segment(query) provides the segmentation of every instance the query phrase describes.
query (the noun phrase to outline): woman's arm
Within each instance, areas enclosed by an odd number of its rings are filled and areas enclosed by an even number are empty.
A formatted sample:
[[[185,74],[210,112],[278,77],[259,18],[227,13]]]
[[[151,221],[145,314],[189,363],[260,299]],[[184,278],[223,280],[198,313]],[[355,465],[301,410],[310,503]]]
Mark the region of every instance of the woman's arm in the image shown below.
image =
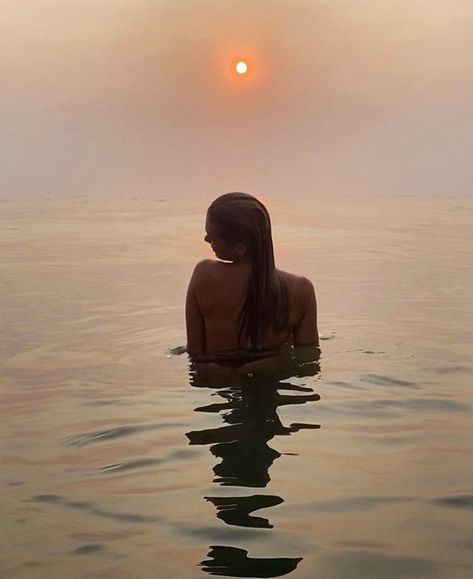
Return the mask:
[[[186,301],[186,318],[187,340],[187,351],[191,356],[205,353],[205,327],[204,318],[200,309],[197,298],[197,292],[202,276],[202,261],[195,268],[188,286]]]
[[[319,346],[319,337],[317,325],[317,307],[314,287],[311,281],[303,277],[300,281],[299,298],[303,313],[301,318],[293,333],[294,346]]]

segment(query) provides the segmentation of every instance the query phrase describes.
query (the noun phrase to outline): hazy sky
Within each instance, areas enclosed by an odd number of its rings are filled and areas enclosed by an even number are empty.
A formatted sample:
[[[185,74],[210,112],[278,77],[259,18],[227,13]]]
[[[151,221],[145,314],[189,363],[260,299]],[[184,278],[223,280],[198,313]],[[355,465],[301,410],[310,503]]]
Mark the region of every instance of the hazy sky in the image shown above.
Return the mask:
[[[193,193],[213,196],[231,189],[261,194],[470,194],[473,180],[473,0],[0,0],[0,197],[114,194],[163,197]],[[231,69],[238,58],[248,59],[251,73],[238,79]]]

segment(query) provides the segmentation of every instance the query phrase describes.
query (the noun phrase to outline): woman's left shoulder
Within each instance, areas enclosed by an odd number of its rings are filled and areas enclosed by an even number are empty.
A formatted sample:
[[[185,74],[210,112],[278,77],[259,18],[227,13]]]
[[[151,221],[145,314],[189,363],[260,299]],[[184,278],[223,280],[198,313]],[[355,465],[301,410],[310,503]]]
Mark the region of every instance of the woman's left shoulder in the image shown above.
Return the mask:
[[[298,275],[281,270],[278,269],[277,272],[283,281],[290,286],[301,290],[305,290],[313,288],[313,284],[311,280],[304,276]]]

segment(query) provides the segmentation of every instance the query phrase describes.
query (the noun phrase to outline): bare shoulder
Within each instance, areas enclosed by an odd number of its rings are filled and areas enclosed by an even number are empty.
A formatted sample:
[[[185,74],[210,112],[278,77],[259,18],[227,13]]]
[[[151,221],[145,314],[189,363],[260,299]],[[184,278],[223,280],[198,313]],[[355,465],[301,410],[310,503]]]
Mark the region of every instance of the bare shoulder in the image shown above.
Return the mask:
[[[192,282],[198,282],[206,278],[211,272],[215,270],[215,267],[218,262],[214,260],[208,259],[203,259],[197,263],[194,269],[192,276]]]
[[[319,342],[317,323],[317,303],[313,283],[306,276],[301,276],[279,271],[281,277],[286,284],[288,294],[290,319],[293,324],[293,344],[299,346],[318,346]]]
[[[198,274],[207,271],[211,266],[212,260],[208,259],[204,259],[202,260],[201,260],[195,265],[194,272]]]
[[[314,286],[311,280],[304,276],[297,275],[281,270],[277,270],[279,275],[285,283],[289,291],[294,295],[298,297],[303,297],[314,293]]]
[[[196,264],[189,285],[190,289],[200,294],[210,291],[224,279],[224,276],[222,271],[222,262],[210,259],[203,259]]]

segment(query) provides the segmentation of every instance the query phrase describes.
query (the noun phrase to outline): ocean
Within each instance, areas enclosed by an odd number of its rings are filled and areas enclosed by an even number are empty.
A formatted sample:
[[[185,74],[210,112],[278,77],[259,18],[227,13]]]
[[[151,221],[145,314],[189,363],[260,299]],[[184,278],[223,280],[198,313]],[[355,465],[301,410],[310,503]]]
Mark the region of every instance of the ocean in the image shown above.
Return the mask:
[[[319,578],[324,579],[466,579],[473,574],[471,513],[473,506],[471,353],[473,297],[472,199],[451,197],[270,197],[265,200],[272,217],[277,267],[311,278],[317,291],[322,354],[319,367],[311,374],[261,380],[211,380],[194,373],[185,354],[175,355],[185,343],[184,302],[187,284],[196,261],[213,256],[203,240],[205,212],[211,199],[162,197],[153,198],[55,198],[1,202],[0,481],[2,543],[0,577],[7,579],[109,579],[202,578],[208,576]]]

